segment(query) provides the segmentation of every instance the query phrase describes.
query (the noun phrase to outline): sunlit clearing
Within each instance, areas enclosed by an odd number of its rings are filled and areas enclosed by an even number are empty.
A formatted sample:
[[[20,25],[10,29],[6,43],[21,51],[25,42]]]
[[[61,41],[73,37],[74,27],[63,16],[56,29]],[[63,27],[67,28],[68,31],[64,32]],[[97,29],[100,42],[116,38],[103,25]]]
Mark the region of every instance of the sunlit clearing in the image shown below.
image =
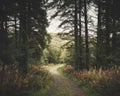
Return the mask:
[[[59,74],[58,70],[57,72],[58,68],[65,66],[63,65],[65,64],[58,64],[60,65],[56,65],[50,68],[49,72],[52,74],[60,75]]]

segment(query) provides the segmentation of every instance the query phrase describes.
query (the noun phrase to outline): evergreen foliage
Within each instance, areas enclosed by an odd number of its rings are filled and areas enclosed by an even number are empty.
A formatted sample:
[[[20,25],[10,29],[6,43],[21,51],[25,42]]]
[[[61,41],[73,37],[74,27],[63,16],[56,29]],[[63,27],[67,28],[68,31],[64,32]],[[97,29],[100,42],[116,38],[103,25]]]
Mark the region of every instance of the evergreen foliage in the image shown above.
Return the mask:
[[[29,67],[28,63],[32,63],[31,61],[37,61],[33,63],[37,63],[40,62],[40,59],[42,55],[43,51],[44,47],[45,48],[48,38],[49,38],[46,32],[46,28],[48,25],[47,19],[46,6],[47,0],[35,0],[37,1],[29,0],[0,0],[0,89],[1,91],[0,94],[3,96],[4,92],[2,90],[4,90],[6,85],[5,84],[6,75],[7,73],[11,73],[11,77],[9,79],[16,76],[14,75],[17,74],[21,74],[18,76],[24,80],[29,70],[28,65]],[[12,82],[14,82],[17,80],[14,77]]]
[[[92,66],[90,65],[95,65],[92,67],[95,67],[99,69],[101,67],[105,68],[103,69],[109,68],[115,65],[118,65],[119,67],[119,55],[117,54],[120,54],[119,49],[119,40],[118,38],[120,33],[119,30],[119,22],[120,16],[118,11],[120,3],[118,0],[73,0],[53,0],[53,2],[50,2],[48,5],[49,9],[56,8],[57,10],[53,16],[50,17],[52,18],[56,18],[54,17],[59,16],[62,22],[59,27],[66,29],[64,30],[69,30],[69,34],[72,35],[70,34],[74,35],[74,51],[75,49],[74,56],[74,60],[76,70],[83,69],[90,69],[88,68]],[[90,18],[91,17],[88,12],[92,7],[94,7],[97,14],[96,13],[97,19],[96,17],[97,22],[97,26],[96,29],[92,30],[91,26],[92,22]],[[94,33],[94,37],[93,36],[94,42],[94,48],[93,46],[94,52],[91,52],[91,45],[90,47],[91,40],[89,39],[93,38],[90,36],[91,31],[92,32]],[[91,53],[94,53],[94,56],[93,55],[91,59]],[[82,34],[84,37],[86,38],[82,38]],[[96,31],[94,32],[94,30],[98,30]],[[97,36],[95,35],[97,32]],[[84,45],[84,46],[82,45],[83,43]]]

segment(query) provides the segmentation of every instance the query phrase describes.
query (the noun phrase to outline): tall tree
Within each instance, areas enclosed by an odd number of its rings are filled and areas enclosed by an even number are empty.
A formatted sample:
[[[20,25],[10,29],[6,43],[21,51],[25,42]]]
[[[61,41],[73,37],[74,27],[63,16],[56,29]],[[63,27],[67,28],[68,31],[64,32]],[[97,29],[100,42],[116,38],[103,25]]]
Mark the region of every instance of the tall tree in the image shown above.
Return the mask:
[[[74,24],[75,34],[74,32],[75,40],[75,69],[78,70],[79,68],[79,59],[78,61],[79,57],[79,52],[78,48],[79,50],[78,41],[78,13],[77,4],[77,0],[75,0],[75,20]]]
[[[80,60],[79,64],[79,68],[82,69],[83,69],[83,65],[82,58],[83,57],[82,54],[82,46],[83,48],[82,43],[82,22],[81,24],[82,20],[81,22],[82,14],[82,0],[79,0],[79,14],[78,12],[79,16],[79,38],[78,36],[79,40],[78,38],[79,46],[79,62]]]
[[[88,36],[88,22],[87,9],[87,0],[84,0],[84,13],[85,27],[85,40],[86,52],[85,50],[86,54],[85,52],[86,56],[86,67],[88,71],[89,69],[89,49]]]
[[[102,15],[101,10],[102,12],[101,5],[101,0],[99,0],[97,1],[98,11],[98,16],[97,20],[98,18],[97,31],[97,44],[96,48],[97,46],[96,51],[97,49],[96,54],[96,65],[97,69],[99,69],[101,65],[100,66],[100,62],[102,61],[102,46],[101,48],[102,44],[102,36],[101,32],[102,34],[101,25],[102,27],[101,22],[101,17]]]
[[[6,3],[2,0],[2,3],[0,3],[0,15],[1,13],[0,18],[0,62],[1,68],[0,72],[1,70],[0,74],[1,72],[0,77],[1,75],[0,79],[1,77],[0,82],[0,87],[2,88],[3,87],[4,77],[5,73],[4,75],[5,71],[5,67],[10,63],[13,63],[11,62],[11,58],[9,57],[11,57],[9,53],[10,53],[9,50],[9,43],[8,32],[7,34],[8,30],[7,32],[8,28],[7,19],[7,14],[8,10],[7,12],[6,8],[7,10]]]
[[[14,74],[19,71],[21,74],[22,72],[21,76],[25,76],[25,75],[27,71],[27,67],[28,63],[31,58],[35,60],[35,61],[40,60],[41,55],[42,57],[42,52],[45,47],[46,43],[46,35],[47,35],[46,31],[46,27],[48,26],[46,10],[45,6],[45,2],[48,0],[38,0],[34,1],[24,0],[18,1],[20,0],[0,0],[0,74],[1,72],[0,77],[0,85],[1,87],[4,81],[4,72],[8,72],[6,68],[12,69],[9,71]]]
[[[105,22],[106,31],[105,35],[106,39],[106,44],[105,42],[106,47],[105,52],[106,50],[106,65],[108,66],[110,63],[109,54],[110,56],[110,30],[111,32],[110,27],[110,20],[109,9],[109,5],[110,3],[109,2],[111,1],[107,0],[106,0],[106,4],[105,11],[106,11],[105,16],[106,22],[105,20],[106,24]]]

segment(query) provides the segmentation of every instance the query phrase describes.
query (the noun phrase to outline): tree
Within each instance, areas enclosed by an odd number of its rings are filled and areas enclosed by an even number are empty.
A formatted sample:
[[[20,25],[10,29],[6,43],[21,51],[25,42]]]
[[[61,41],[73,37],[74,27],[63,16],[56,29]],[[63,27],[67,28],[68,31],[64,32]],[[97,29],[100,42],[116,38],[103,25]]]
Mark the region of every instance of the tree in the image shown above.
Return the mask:
[[[101,65],[100,64],[101,60],[102,62],[102,32],[101,25],[102,27],[101,22],[101,14],[102,16],[101,10],[102,12],[101,5],[101,0],[98,0],[97,4],[98,8],[98,16],[97,20],[98,18],[97,31],[97,44],[96,48],[97,46],[96,51],[97,49],[96,56],[96,65],[97,69],[99,69]]]
[[[79,0],[79,38],[78,36],[79,40],[78,39],[79,43],[79,59],[80,63],[79,61],[80,65],[79,64],[80,67],[78,68],[83,69],[83,65],[82,58],[83,57],[82,54],[82,25],[81,21],[82,23],[81,17],[82,19],[82,0]]]
[[[116,41],[118,40],[116,40],[115,39],[117,35],[118,30],[116,26],[119,26],[118,22],[117,24],[116,21],[119,22],[118,17],[119,19],[119,14],[116,13],[118,13],[117,10],[119,8],[118,6],[120,3],[120,2],[115,0],[114,2],[114,0],[108,1],[110,0],[105,0],[105,2],[100,0],[97,1],[98,9],[98,24],[97,39],[97,57],[96,55],[97,61],[97,67],[99,68],[101,65],[103,68],[107,68],[113,66],[115,62],[114,60],[115,60],[114,56],[116,55],[114,54],[113,53],[114,48],[112,46],[120,40]],[[112,40],[114,39],[115,40],[113,44]],[[100,63],[98,62],[103,61]],[[114,52],[115,54],[115,51]]]
[[[0,0],[0,43],[0,89],[3,89],[3,84],[7,85],[4,81],[6,80],[4,72],[13,74],[9,77],[11,78],[15,76],[12,75],[19,74],[20,74],[19,78],[24,77],[25,77],[27,72],[28,64],[31,58],[35,60],[40,60],[44,47],[45,49],[47,38],[46,27],[48,26],[46,10],[46,6],[45,5],[47,1],[48,0],[35,0],[37,1],[24,0],[18,1],[20,0]],[[14,80],[11,82],[14,82],[15,78],[11,79]]]
[[[87,10],[87,0],[84,0],[84,12],[85,18],[84,16],[85,22],[85,38],[86,52],[86,67],[88,71],[89,69],[89,49],[88,36],[88,23]]]
[[[120,2],[116,0],[74,0],[76,1],[70,0],[52,0],[54,1],[49,4],[50,9],[55,8],[57,9],[57,13],[56,11],[51,18],[56,18],[54,17],[59,16],[62,22],[59,27],[64,28],[64,30],[69,29],[69,34],[74,34],[74,40],[75,58],[76,56],[75,63],[75,67],[77,70],[83,66],[84,62],[85,62],[85,68],[88,69],[89,69],[90,64],[93,65],[90,61],[92,60],[91,53],[92,53],[89,45],[91,44],[90,42],[91,37],[89,37],[89,33],[88,31],[92,28],[89,28],[91,23],[93,23],[90,19],[91,16],[88,14],[89,9],[94,6],[97,10],[95,11],[99,14],[95,15],[97,16],[98,25],[97,23],[97,38],[93,37],[92,38],[97,41],[96,47],[92,48],[95,50],[96,48],[96,61],[93,61],[96,63],[95,66],[97,69],[101,68],[99,67],[108,68],[116,64],[118,65],[119,59],[115,60],[115,58],[119,58],[118,57],[119,52],[115,51],[116,50],[119,50],[119,46],[115,45],[119,42],[118,36],[119,38],[120,15],[118,11],[117,11],[119,8]],[[81,36],[84,31],[82,30],[85,26],[85,40],[86,41],[82,40]],[[116,52],[116,55],[112,53]],[[84,51],[84,47],[85,46],[85,53]],[[82,44],[84,44],[84,45],[83,47]],[[84,21],[83,19],[84,16]],[[74,16],[73,14],[74,12]]]
[[[75,0],[75,15],[74,19],[75,17],[74,27],[75,33],[74,31],[75,43],[75,69],[78,70],[79,68],[79,59],[78,61],[79,57],[79,52],[78,39],[78,15],[77,4],[77,0]]]

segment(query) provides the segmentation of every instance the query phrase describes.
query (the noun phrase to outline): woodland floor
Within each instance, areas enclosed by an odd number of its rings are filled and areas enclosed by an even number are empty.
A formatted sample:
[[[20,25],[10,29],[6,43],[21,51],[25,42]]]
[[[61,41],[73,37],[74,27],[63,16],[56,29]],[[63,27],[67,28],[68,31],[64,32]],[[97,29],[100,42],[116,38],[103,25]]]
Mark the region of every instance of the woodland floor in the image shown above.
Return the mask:
[[[57,69],[63,66],[64,65],[57,65],[59,66],[55,66],[49,69],[49,72],[52,74],[54,81],[53,87],[50,89],[46,95],[47,96],[87,96],[85,92],[80,88],[72,81],[68,78],[66,77],[62,74],[57,71]]]

